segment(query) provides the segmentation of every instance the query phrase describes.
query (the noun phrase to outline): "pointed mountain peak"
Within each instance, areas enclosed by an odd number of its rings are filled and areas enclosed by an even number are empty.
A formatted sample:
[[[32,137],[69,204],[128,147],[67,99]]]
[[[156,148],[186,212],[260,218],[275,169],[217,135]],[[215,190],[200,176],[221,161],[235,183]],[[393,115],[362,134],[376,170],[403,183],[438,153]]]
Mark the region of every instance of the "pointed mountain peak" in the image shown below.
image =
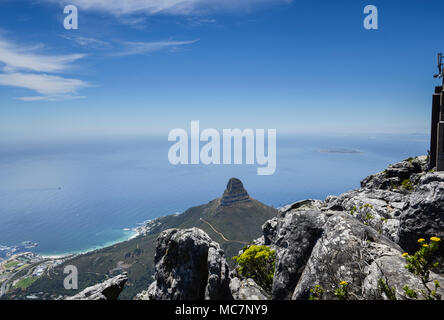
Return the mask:
[[[229,181],[222,197],[220,206],[228,206],[241,202],[250,201],[250,198],[242,183],[239,179],[235,178],[231,178]]]

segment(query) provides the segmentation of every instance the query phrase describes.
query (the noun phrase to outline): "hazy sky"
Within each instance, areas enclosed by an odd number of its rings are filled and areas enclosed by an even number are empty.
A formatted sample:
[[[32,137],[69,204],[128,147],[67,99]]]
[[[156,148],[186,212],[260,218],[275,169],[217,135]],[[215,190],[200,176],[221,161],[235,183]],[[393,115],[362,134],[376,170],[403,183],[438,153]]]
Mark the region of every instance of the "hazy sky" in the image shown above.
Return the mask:
[[[0,134],[2,139],[116,135],[127,135],[154,132],[166,133],[173,128],[188,128],[191,120],[199,120],[202,127],[227,128],[276,128],[278,132],[335,133],[427,133],[429,129],[431,98],[434,86],[440,83],[432,78],[436,70],[436,53],[444,50],[443,29],[444,2],[440,0],[419,1],[391,0],[378,1],[340,0],[335,1],[281,0],[72,0],[68,1],[44,0],[0,0]],[[379,9],[379,31],[369,31],[363,28],[364,7],[370,3]],[[79,12],[79,30],[65,30],[63,7],[67,4],[77,5]]]

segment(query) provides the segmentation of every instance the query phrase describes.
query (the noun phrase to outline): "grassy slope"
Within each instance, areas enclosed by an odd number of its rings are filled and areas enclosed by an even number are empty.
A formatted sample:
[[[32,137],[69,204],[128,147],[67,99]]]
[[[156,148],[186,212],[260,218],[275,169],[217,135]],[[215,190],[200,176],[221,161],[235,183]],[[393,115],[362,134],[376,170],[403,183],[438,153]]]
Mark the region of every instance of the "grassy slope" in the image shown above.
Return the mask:
[[[219,204],[220,198],[207,204],[191,208],[179,216],[168,216],[161,218],[162,225],[153,230],[147,235],[82,255],[66,263],[77,267],[79,272],[79,290],[65,290],[63,286],[63,280],[66,275],[62,273],[64,265],[58,267],[29,286],[28,290],[17,290],[10,293],[4,298],[22,298],[27,294],[39,292],[47,293],[45,298],[54,298],[59,295],[73,295],[87,287],[104,280],[108,277],[127,271],[129,275],[129,279],[120,297],[122,299],[130,299],[139,292],[146,289],[151,282],[154,271],[154,257],[157,237],[161,231],[171,228],[184,228],[197,227],[207,232],[210,237],[221,245],[226,254],[228,263],[232,263],[231,259],[244,245],[240,243],[227,242],[208,225],[199,219],[203,218],[208,222],[228,239],[249,242],[261,236],[261,227],[263,223],[276,215],[277,211],[255,200],[216,210]]]

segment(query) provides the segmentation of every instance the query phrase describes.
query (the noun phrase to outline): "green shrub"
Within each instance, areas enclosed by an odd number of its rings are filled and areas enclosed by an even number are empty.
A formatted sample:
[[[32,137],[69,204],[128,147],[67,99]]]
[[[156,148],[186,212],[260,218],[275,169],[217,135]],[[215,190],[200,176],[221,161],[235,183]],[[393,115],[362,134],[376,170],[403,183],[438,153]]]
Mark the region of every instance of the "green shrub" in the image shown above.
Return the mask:
[[[399,185],[394,182],[391,182],[390,185],[391,185],[391,189],[395,190],[398,189],[399,186],[397,186]]]
[[[413,185],[409,179],[406,179],[401,182],[401,186],[405,189],[409,191],[411,191],[415,189]]]
[[[411,299],[418,299],[418,297],[416,291],[414,289],[410,289],[407,285],[403,287],[403,289],[407,297]]]
[[[355,206],[351,209],[350,213],[353,217],[356,212],[357,210],[357,207]]]
[[[310,295],[309,300],[321,300],[323,296],[324,292],[324,291],[320,285],[316,285],[314,288],[310,289]]]
[[[441,239],[437,237],[431,237],[429,243],[425,243],[425,239],[422,238],[417,241],[420,246],[420,249],[412,255],[405,253],[402,255],[406,258],[407,264],[405,268],[412,273],[420,277],[424,289],[418,290],[426,300],[441,300],[441,296],[435,291],[440,287],[440,283],[436,279],[434,282],[434,290],[430,289],[428,285],[430,282],[430,272],[439,266],[439,262],[437,260],[437,252]],[[418,292],[404,285],[404,291],[409,298],[418,299]]]
[[[366,213],[365,217],[363,219],[363,223],[366,225],[368,225],[370,221],[370,220],[374,219],[374,216],[372,214],[368,213]]]
[[[349,298],[348,288],[349,284],[345,281],[341,281],[338,288],[335,291],[335,296],[337,296],[339,300],[348,300]]]
[[[388,285],[388,282],[381,278],[379,278],[378,281],[378,286],[381,291],[381,292],[385,293],[388,299],[391,300],[397,300],[396,295],[396,290]]]
[[[266,246],[251,245],[240,255],[232,258],[238,263],[237,271],[240,276],[247,278],[251,278],[259,285],[268,292],[271,292],[275,268],[275,262],[276,256],[275,251]]]

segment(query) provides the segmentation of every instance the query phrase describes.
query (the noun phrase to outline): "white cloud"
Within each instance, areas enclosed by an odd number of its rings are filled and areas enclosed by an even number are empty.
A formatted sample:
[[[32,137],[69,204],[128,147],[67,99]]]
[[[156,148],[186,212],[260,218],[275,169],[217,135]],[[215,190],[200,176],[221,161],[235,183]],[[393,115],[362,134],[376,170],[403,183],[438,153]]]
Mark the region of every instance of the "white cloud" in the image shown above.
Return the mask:
[[[67,71],[72,67],[72,63],[86,56],[82,54],[58,55],[43,55],[36,52],[44,47],[41,44],[30,47],[16,45],[15,43],[0,38],[0,65],[3,71],[0,75],[0,85],[23,88],[31,90],[40,94],[39,96],[21,97],[17,99],[25,101],[52,100],[59,100],[77,98],[77,91],[90,85],[82,80],[65,78],[61,76],[51,75],[47,73],[59,73],[63,71]]]
[[[158,14],[168,14],[181,15],[198,14],[221,11],[232,10],[250,10],[257,6],[266,4],[289,3],[293,0],[70,0],[68,1],[61,1],[67,4],[73,4],[79,7],[79,9],[99,11],[106,12],[118,16],[138,13],[142,13],[151,15]],[[60,0],[45,0],[56,3],[60,3]]]
[[[76,42],[78,45],[90,48],[99,49],[104,48],[108,48],[110,47],[110,43],[102,40],[90,37],[78,36],[71,37],[69,36],[62,35],[61,37],[68,40]]]
[[[45,74],[23,73],[5,73],[0,75],[0,85],[24,88],[32,90],[40,94],[42,96],[22,97],[17,99],[25,101],[50,100],[60,100],[68,98],[75,98],[78,90],[90,86],[89,84],[81,80],[65,78],[58,76]]]
[[[183,41],[179,41],[165,40],[166,41],[146,42],[124,42],[123,45],[122,51],[111,54],[117,56],[124,56],[142,54],[158,51],[166,49],[174,50],[181,46],[191,44],[197,42],[198,40]]]
[[[67,95],[64,95],[60,96],[34,96],[22,97],[18,97],[15,99],[20,100],[26,102],[45,101],[61,101],[69,99],[78,99],[85,98],[84,96],[72,95],[74,96]]]
[[[77,91],[92,85],[82,80],[66,78],[58,75],[51,75],[51,74],[69,71],[72,67],[74,62],[86,56],[82,54],[58,55],[47,55],[39,54],[38,51],[44,47],[41,45],[31,47],[21,46],[6,40],[0,37],[0,69],[3,63],[3,72],[0,72],[0,85],[6,86],[17,87],[28,89],[38,93],[38,96],[30,96],[17,98],[25,102],[47,100],[51,101],[78,98]],[[182,46],[191,44],[200,40],[179,41],[168,40],[163,41],[149,42],[120,42],[118,48],[113,49],[110,55],[115,56],[126,56],[144,54],[157,51],[166,50],[174,51]],[[74,36],[76,37],[61,36],[84,46],[101,48],[110,47],[114,47],[113,42],[108,42],[90,37]]]
[[[55,73],[63,71],[69,67],[71,63],[86,56],[82,54],[74,54],[61,56],[49,55],[43,55],[35,53],[36,50],[42,47],[42,45],[31,47],[20,47],[6,40],[0,39],[0,62],[5,65],[6,70],[12,70],[21,69],[30,71]]]

